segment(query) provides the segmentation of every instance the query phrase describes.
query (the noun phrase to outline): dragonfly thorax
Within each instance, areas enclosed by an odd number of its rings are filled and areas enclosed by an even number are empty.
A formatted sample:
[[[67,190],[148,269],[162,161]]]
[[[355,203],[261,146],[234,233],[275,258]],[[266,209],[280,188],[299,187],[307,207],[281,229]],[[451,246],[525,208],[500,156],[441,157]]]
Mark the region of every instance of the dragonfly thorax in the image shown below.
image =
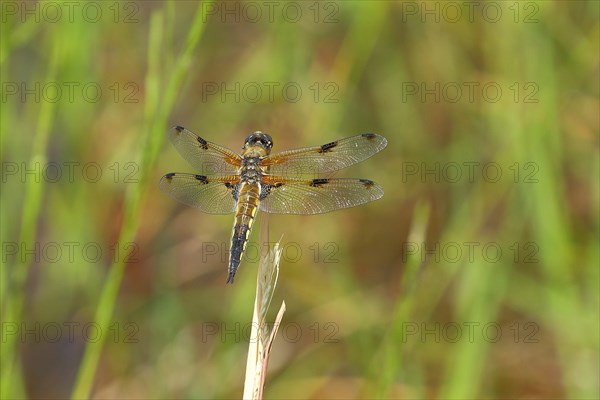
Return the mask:
[[[242,159],[242,167],[240,170],[240,180],[246,182],[254,184],[260,182],[263,172],[259,165],[260,161],[260,157],[251,157],[247,156]]]
[[[260,157],[256,156],[247,156],[242,158],[242,166],[248,168],[257,168],[259,164],[260,160]]]

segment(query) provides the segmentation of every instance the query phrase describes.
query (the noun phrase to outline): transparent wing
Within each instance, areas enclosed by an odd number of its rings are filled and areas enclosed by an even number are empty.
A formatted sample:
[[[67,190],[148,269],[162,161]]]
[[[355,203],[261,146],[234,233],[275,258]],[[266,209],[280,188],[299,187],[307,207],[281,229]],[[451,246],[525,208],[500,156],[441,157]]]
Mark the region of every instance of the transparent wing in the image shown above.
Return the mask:
[[[163,176],[160,182],[160,187],[162,191],[178,201],[189,206],[196,208],[204,212],[214,214],[228,214],[234,212],[236,204],[235,194],[239,180],[238,176],[207,177],[202,175],[198,175],[183,173],[170,173]]]
[[[384,195],[383,189],[379,185],[372,181],[364,179],[286,179],[279,177],[263,177],[263,186],[265,193],[260,203],[260,209],[268,213],[289,214],[318,214],[355,206],[379,199]]]
[[[182,157],[194,167],[199,172],[204,175],[230,175],[236,173],[241,164],[241,157],[234,152],[226,148],[210,142],[203,139],[194,133],[180,126],[175,126],[169,130],[168,137],[170,141]]]
[[[388,141],[381,135],[369,133],[342,139],[319,146],[290,150],[268,156],[261,160],[261,166],[269,168],[269,174],[286,176],[287,175],[320,174],[336,171],[364,160],[370,157],[385,148]]]

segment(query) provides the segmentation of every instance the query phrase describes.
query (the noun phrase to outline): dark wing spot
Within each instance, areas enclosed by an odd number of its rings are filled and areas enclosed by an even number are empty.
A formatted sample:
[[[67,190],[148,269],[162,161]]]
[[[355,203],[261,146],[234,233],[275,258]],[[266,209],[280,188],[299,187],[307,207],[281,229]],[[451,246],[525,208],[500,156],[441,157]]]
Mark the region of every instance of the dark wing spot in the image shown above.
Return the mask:
[[[208,148],[207,141],[201,138],[202,137],[197,137],[197,141],[200,143],[201,148],[203,148],[205,150],[209,149]]]
[[[333,142],[322,145],[320,150],[319,151],[320,153],[324,153],[330,151],[330,150],[338,145],[338,142],[336,141],[334,142]]]
[[[195,178],[202,183],[205,184],[209,183],[207,177],[202,175],[195,175]]]
[[[170,180],[170,178],[171,180],[174,175],[175,177],[175,173],[167,173],[165,176],[165,178]]]
[[[372,181],[367,179],[360,179],[360,182],[364,184],[366,186],[364,187],[370,188],[376,184]]]
[[[235,201],[236,200],[237,201],[239,197],[239,185],[230,183],[231,182],[224,182],[225,187],[229,190],[230,190]]]
[[[329,181],[329,179],[321,178],[316,178],[318,179],[313,179],[310,184],[310,186],[317,187],[321,186],[328,183]]]
[[[230,182],[225,182],[223,183],[227,189],[231,190],[231,194],[236,202],[238,198],[240,193],[240,186]]]
[[[264,200],[270,193],[274,188],[278,188],[284,185],[282,182],[278,182],[272,185],[268,184],[263,185],[262,188],[261,193],[260,200]]]
[[[179,133],[181,133],[185,128],[181,126],[177,125],[176,127],[175,125],[175,130]]]
[[[372,133],[365,133],[363,134],[362,135],[362,136],[368,139],[369,140],[370,140],[376,137],[376,135]]]

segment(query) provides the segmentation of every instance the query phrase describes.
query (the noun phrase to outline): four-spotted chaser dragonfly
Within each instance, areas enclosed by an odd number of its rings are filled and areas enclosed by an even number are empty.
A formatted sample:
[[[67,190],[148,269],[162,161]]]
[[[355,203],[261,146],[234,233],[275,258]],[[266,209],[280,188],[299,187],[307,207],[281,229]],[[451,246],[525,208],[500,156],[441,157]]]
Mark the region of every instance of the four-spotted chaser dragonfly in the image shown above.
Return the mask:
[[[207,141],[181,126],[176,126],[169,131],[168,137],[181,156],[200,172],[211,170],[205,175],[182,173],[167,173],[160,181],[161,190],[180,202],[207,213],[218,214],[236,213],[231,242],[227,283],[232,283],[242,257],[257,210],[269,213],[288,214],[318,214],[355,206],[379,199],[384,195],[383,189],[373,181],[365,179],[333,178],[305,178],[308,173],[331,173],[364,160],[385,148],[388,142],[383,136],[367,133],[342,139],[319,146],[290,150],[271,155],[272,137],[258,130],[247,137],[241,155],[223,147]]]

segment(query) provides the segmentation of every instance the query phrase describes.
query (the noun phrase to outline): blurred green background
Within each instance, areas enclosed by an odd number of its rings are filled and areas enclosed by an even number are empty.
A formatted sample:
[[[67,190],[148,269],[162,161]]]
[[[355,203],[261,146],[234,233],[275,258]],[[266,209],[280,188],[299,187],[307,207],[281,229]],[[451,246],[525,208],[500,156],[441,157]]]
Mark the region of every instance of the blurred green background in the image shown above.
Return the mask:
[[[274,136],[275,151],[324,143],[364,132],[378,132],[390,142],[384,152],[338,175],[373,179],[385,188],[384,199],[357,208],[316,216],[269,216],[270,239],[283,238],[284,253],[274,306],[286,300],[287,308],[269,366],[264,398],[599,398],[599,377],[599,3],[594,1],[454,2],[345,1],[341,2],[16,2],[1,2],[2,278],[1,398],[241,398],[256,277],[256,253],[241,265],[234,286],[225,286],[227,253],[233,217],[206,215],[176,203],[158,190],[158,180],[167,172],[194,172],[165,139],[168,128],[179,123],[209,140],[239,151],[247,134],[260,129]]]

